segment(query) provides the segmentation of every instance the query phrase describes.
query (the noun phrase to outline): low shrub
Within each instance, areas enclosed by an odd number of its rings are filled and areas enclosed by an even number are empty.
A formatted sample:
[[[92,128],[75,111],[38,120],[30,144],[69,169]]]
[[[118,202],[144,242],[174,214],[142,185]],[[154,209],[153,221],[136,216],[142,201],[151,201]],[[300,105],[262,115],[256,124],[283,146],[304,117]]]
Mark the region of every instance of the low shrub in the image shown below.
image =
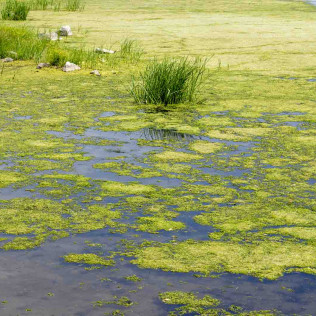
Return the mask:
[[[14,0],[7,0],[4,5],[3,9],[1,11],[1,15],[3,20],[26,20],[28,14],[30,10],[30,7],[28,3],[20,1]]]
[[[202,60],[198,58],[191,62],[188,58],[175,59],[171,58],[166,58],[161,61],[155,60],[149,63],[144,72],[140,73],[140,78],[137,80],[133,77],[132,82],[131,92],[136,102],[139,103],[161,104],[165,105],[182,103],[188,101],[192,101],[196,95],[201,84],[206,70],[206,60]]]

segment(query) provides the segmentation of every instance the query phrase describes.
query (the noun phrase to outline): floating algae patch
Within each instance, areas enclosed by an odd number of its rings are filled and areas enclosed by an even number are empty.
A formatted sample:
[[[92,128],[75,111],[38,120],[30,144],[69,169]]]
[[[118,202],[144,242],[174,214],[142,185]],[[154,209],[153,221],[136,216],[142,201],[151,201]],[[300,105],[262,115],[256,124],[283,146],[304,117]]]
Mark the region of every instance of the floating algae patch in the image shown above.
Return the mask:
[[[154,193],[156,190],[154,186],[150,185],[145,185],[135,182],[129,182],[126,184],[120,182],[112,181],[104,181],[100,183],[101,190],[102,190],[100,194],[102,196],[114,196],[135,195],[142,194],[146,195],[147,194]]]
[[[165,152],[158,153],[151,156],[151,159],[157,161],[166,162],[170,161],[177,162],[185,162],[194,160],[198,160],[203,159],[203,156],[200,155],[183,152],[175,151],[163,151]]]
[[[135,178],[145,178],[158,177],[163,175],[159,171],[152,168],[146,168],[122,161],[123,162],[111,162],[94,164],[93,166],[94,168],[103,169],[113,172],[119,175],[131,176]]]
[[[231,117],[223,116],[216,117],[214,116],[207,116],[209,117],[204,117],[199,120],[198,122],[201,126],[206,127],[204,126],[211,127],[215,127],[213,126],[220,127],[236,126],[236,124],[232,119]]]
[[[11,171],[4,170],[0,170],[0,188],[8,187],[8,186],[25,182],[28,178],[24,175],[20,173]]]
[[[92,159],[92,157],[84,156],[84,154],[82,153],[52,153],[48,154],[40,154],[34,155],[34,158],[44,158],[52,160],[62,160],[62,161],[66,160],[83,161],[87,161]]]
[[[7,250],[10,249],[25,249],[40,245],[43,242],[50,237],[59,235],[61,230],[66,230],[68,226],[65,220],[62,216],[66,211],[62,204],[53,201],[41,199],[39,200],[25,199],[15,199],[4,202],[0,205],[1,213],[0,219],[1,225],[1,232],[6,234],[19,235],[27,235],[31,234],[31,237],[17,237],[1,247]],[[64,231],[63,235],[68,233]]]
[[[83,191],[87,193],[86,190],[92,188],[91,179],[81,175],[67,174],[63,174],[53,173],[55,174],[44,175],[40,178],[39,176],[38,187],[41,193],[49,196],[60,197],[66,197]]]
[[[66,161],[59,162],[55,161],[38,159],[31,159],[27,160],[19,160],[15,162],[15,166],[10,169],[16,170],[20,170],[20,171],[25,173],[30,174],[41,171],[50,170],[62,170],[67,171],[71,170],[73,163],[73,161],[66,160]]]
[[[64,256],[63,255],[64,260],[69,263],[78,263],[90,265],[99,266],[111,266],[115,265],[115,261],[113,260],[106,259],[95,254],[90,253],[84,254],[79,254],[71,253]]]
[[[186,315],[190,314],[203,315],[242,315],[246,316],[265,315],[272,316],[277,314],[270,311],[243,311],[243,308],[233,305],[226,309],[221,308],[217,305],[220,305],[221,301],[212,297],[209,295],[205,295],[204,297],[200,298],[192,292],[172,291],[167,292],[159,293],[159,297],[162,302],[168,305],[177,305],[175,306],[183,305],[179,307],[175,307],[175,309],[168,314],[173,316],[180,315]]]
[[[86,232],[99,229],[102,229],[106,227],[124,227],[124,225],[116,222],[116,220],[121,218],[122,213],[116,209],[117,205],[108,203],[106,206],[96,204],[88,206],[87,210],[82,210],[78,212],[73,213],[69,219],[72,223],[71,227],[73,231],[79,233]]]
[[[203,141],[199,140],[201,141],[196,141],[192,143],[190,143],[189,148],[194,151],[200,154],[210,154],[218,151],[222,149],[224,144],[211,142],[205,141]]]
[[[285,273],[295,271],[301,271],[311,274],[316,274],[316,264],[315,260],[316,250],[314,245],[292,242],[259,241],[255,243],[250,243],[210,241],[196,241],[191,240],[174,244],[163,244],[159,246],[144,248],[137,251],[136,259],[131,262],[142,268],[161,269],[166,271],[181,272],[200,272],[205,274],[227,272],[237,274],[244,274],[253,276],[262,279],[267,279],[274,280],[280,277]]]
[[[85,209],[74,205],[70,207],[58,202],[45,199],[18,198],[7,201],[3,201],[0,205],[1,214],[0,219],[0,231],[5,234],[18,235],[0,248],[7,249],[24,249],[33,248],[42,244],[47,240],[54,240],[66,237],[72,232],[76,233],[105,228],[108,226],[115,227],[119,225],[113,220],[121,218],[121,212],[114,210],[116,205],[109,205],[105,206],[99,205],[92,205]],[[19,235],[27,235],[20,237]]]
[[[210,138],[211,138],[230,141],[241,142],[246,140],[247,141],[248,139],[234,133],[233,134],[231,129],[224,129],[226,130],[221,129],[217,130],[213,129],[215,130],[209,130],[204,134]]]
[[[174,221],[167,218],[166,217],[157,215],[158,216],[148,217],[149,216],[140,217],[136,222],[136,230],[148,232],[153,233],[157,233],[157,232],[162,230],[167,231],[172,231],[179,230],[185,228],[185,224],[181,222],[177,221]],[[175,214],[176,217],[179,214]]]
[[[221,229],[222,232],[229,233],[231,234],[243,231],[248,231],[256,229],[260,229],[267,227],[285,225],[291,226],[294,225],[300,225],[312,227],[316,225],[316,213],[308,208],[298,207],[294,205],[282,205],[276,203],[275,205],[266,205],[258,203],[253,203],[253,204],[230,206],[232,207],[219,207],[211,213],[204,213],[195,217],[196,222],[203,225],[211,225],[216,228]]]

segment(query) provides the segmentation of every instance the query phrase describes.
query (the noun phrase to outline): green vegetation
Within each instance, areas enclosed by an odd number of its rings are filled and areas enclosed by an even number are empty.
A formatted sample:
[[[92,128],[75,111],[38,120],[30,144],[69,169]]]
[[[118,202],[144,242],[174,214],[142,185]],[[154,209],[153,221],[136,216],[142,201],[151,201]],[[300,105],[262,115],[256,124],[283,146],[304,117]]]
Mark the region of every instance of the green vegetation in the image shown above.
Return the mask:
[[[51,44],[44,57],[45,61],[49,63],[54,66],[58,66],[60,67],[64,66],[67,61],[71,61],[71,62],[81,66],[84,66],[88,68],[94,68],[100,63],[100,59],[98,55],[94,51],[81,48],[71,48],[64,46],[59,43]]]
[[[265,315],[270,316],[277,315],[276,313],[269,311],[244,311],[241,307],[233,305],[226,309],[219,308],[218,306],[221,302],[219,300],[215,299],[208,295],[206,295],[200,299],[193,293],[189,292],[174,291],[172,292],[168,292],[160,293],[159,297],[163,303],[170,305],[184,305],[174,309],[168,314],[173,316],[178,315],[185,315],[193,313],[197,315],[236,315],[253,316],[258,315],[262,316]]]
[[[3,7],[1,11],[1,15],[3,20],[8,20],[21,21],[26,20],[28,14],[30,10],[28,3],[22,1],[14,0],[6,0],[6,2]]]
[[[124,296],[120,297],[116,296],[114,296],[114,300],[106,301],[108,300],[102,300],[94,302],[93,305],[95,307],[101,307],[105,305],[113,305],[111,304],[127,307],[131,306],[135,303],[128,298],[129,297]],[[113,314],[116,315],[122,315],[120,314]]]
[[[186,101],[191,102],[198,92],[198,88],[199,88],[206,70],[205,66],[206,62],[196,58],[192,63],[188,58],[183,58],[178,60],[166,58],[161,61],[155,60],[149,63],[144,72],[140,73],[140,80],[133,79],[131,91],[134,98],[137,103],[154,104],[160,104],[165,105],[182,103]]]
[[[67,0],[66,2],[65,9],[68,11],[73,11],[82,10],[84,9],[84,5],[83,5],[81,0]]]
[[[0,28],[0,57],[7,57],[14,54],[14,59],[26,60],[30,59],[34,59],[36,62],[41,61],[47,62],[54,66],[58,66],[61,67],[65,65],[66,61],[70,61],[79,65],[83,65],[87,67],[93,68],[100,62],[98,54],[95,53],[91,50],[86,50],[82,48],[71,48],[61,43],[57,42],[54,43],[44,38],[43,39],[39,38],[37,33],[31,28],[25,26],[19,27],[2,26]]]
[[[95,265],[108,266],[112,266],[116,263],[112,260],[108,260],[94,254],[88,253],[90,254],[75,254],[71,253],[73,254],[68,254],[64,256],[65,261],[71,263],[81,263],[89,265]]]
[[[136,276],[136,275],[133,275],[125,277],[126,280],[134,282],[139,282],[143,279],[139,277]]]
[[[23,60],[32,59],[39,60],[48,44],[48,41],[39,39],[34,31],[28,27],[12,27],[1,25],[0,28],[0,57],[2,58],[10,56],[11,52],[17,53],[16,58]]]
[[[144,53],[143,50],[138,42],[139,41],[127,38],[123,40],[120,45],[120,50],[119,52],[121,57],[129,60],[133,62],[138,62]]]
[[[134,262],[141,267],[168,270],[179,272],[201,272],[205,274],[227,272],[231,273],[252,275],[261,279],[276,279],[287,272],[300,271],[312,274],[316,274],[316,266],[314,260],[315,253],[314,246],[310,245],[299,244],[294,242],[283,242],[267,239],[267,240],[251,244],[247,243],[210,241],[203,242],[187,241],[173,245],[163,245],[160,247],[149,247],[142,251]]]

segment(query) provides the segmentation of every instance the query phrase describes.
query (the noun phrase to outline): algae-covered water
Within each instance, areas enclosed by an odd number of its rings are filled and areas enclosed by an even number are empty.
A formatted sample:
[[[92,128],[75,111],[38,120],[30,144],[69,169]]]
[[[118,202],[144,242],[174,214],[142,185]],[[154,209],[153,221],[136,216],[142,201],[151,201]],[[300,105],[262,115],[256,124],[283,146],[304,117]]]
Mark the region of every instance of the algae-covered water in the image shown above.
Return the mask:
[[[180,1],[160,7],[152,1],[145,4],[139,1],[133,5],[120,2],[118,7],[112,2],[105,8],[104,3],[94,2],[80,13],[53,13],[49,18],[32,12],[30,24],[47,28],[59,23],[62,17],[88,25],[95,11],[99,18],[109,13],[115,38],[129,25],[131,35],[143,41],[147,54],[136,64],[125,61],[102,65],[102,77],[90,76],[87,69],[67,74],[53,68],[37,71],[32,61],[19,61],[4,65],[1,75],[0,110],[0,315],[314,315],[316,287],[316,131],[315,34],[315,9],[303,2],[267,0],[258,2],[240,1],[239,5],[226,1],[184,3]],[[137,75],[153,55],[160,54],[162,49],[170,55],[197,54],[207,57],[215,55],[208,65],[210,73],[200,93],[200,102],[163,108],[147,105],[136,105],[128,90],[132,74]],[[85,39],[89,43],[106,41],[99,30],[109,22],[96,19]],[[76,32],[72,44],[83,40]],[[187,19],[191,24],[183,29],[180,25]],[[172,41],[176,33],[180,38]]]

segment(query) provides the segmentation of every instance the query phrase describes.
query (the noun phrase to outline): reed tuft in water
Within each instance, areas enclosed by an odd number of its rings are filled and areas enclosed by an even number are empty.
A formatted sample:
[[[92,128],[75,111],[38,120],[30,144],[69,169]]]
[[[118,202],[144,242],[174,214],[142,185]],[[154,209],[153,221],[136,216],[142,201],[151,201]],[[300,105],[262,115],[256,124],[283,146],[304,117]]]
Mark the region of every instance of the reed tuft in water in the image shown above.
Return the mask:
[[[206,61],[199,58],[191,61],[187,58],[176,59],[172,58],[166,58],[161,61],[154,60],[146,67],[145,71],[140,74],[140,78],[137,80],[133,77],[132,82],[131,92],[134,98],[137,103],[154,104],[164,104],[162,105],[175,104],[193,101],[202,82],[206,69]]]

